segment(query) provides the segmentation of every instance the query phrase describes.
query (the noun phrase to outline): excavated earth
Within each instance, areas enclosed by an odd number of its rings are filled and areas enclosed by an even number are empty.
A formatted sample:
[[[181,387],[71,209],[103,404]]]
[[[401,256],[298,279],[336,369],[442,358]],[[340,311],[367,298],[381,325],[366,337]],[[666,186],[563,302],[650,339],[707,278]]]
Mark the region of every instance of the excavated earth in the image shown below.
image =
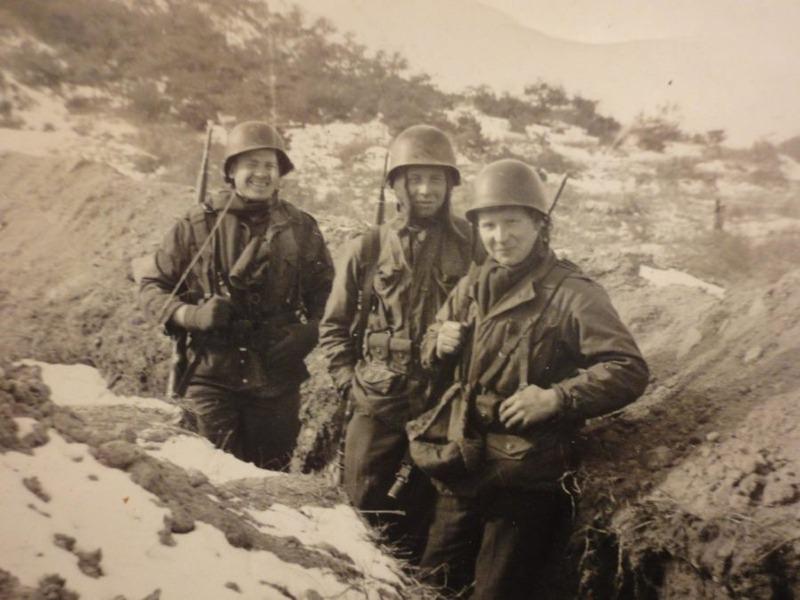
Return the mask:
[[[552,579],[543,583],[542,598],[800,598],[800,370],[800,269],[792,265],[798,254],[797,239],[787,239],[785,251],[762,272],[738,280],[703,264],[717,238],[698,237],[700,226],[686,213],[664,205],[633,216],[614,210],[613,198],[599,204],[576,200],[561,209],[553,245],[605,285],[624,320],[630,325],[652,368],[652,380],[646,396],[620,413],[590,423],[581,439],[585,460],[568,487],[574,497],[572,535],[553,558]],[[81,363],[98,367],[113,392],[161,397],[167,372],[168,343],[138,310],[132,263],[153,251],[170,221],[182,213],[192,201],[192,189],[164,182],[132,180],[103,165],[61,158],[39,159],[10,153],[0,155],[0,353],[7,371],[11,361],[28,358],[57,363]],[[298,487],[318,485],[322,497],[337,492],[298,473],[324,472],[338,446],[337,403],[320,357],[315,353],[308,358],[312,379],[304,385],[303,427],[293,465]],[[724,294],[684,285],[659,285],[643,276],[645,267],[686,269],[702,263]],[[316,215],[334,253],[358,225],[331,208],[330,213]],[[110,435],[107,423],[122,423],[136,431],[147,424],[148,416],[122,412],[98,414],[88,420]],[[162,499],[176,510],[214,520],[213,507],[181,506],[190,493]],[[296,548],[283,548],[294,562],[328,560]],[[18,438],[0,429],[1,451],[11,451]],[[13,589],[13,573],[0,576],[0,590]],[[70,418],[59,419],[53,427],[69,436]],[[122,429],[109,439],[92,439],[93,448],[126,435]],[[26,373],[29,388],[43,394],[33,375]],[[248,545],[272,543],[254,534]],[[153,486],[164,475],[141,477]],[[157,468],[138,458],[142,471]],[[747,260],[759,260],[757,247]]]

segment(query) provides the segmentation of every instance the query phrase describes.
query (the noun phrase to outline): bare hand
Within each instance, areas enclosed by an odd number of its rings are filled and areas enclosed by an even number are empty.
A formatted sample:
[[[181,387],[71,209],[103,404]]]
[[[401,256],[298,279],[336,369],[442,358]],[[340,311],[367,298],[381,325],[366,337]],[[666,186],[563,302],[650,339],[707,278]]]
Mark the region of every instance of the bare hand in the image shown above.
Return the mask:
[[[544,389],[532,384],[505,399],[499,406],[499,417],[502,424],[509,430],[524,430],[531,426],[544,421],[556,415],[560,410],[560,402],[557,392],[552,389]]]
[[[441,358],[456,353],[460,348],[464,340],[464,331],[465,327],[462,323],[455,321],[445,321],[439,330],[436,345],[436,349],[437,355]]]

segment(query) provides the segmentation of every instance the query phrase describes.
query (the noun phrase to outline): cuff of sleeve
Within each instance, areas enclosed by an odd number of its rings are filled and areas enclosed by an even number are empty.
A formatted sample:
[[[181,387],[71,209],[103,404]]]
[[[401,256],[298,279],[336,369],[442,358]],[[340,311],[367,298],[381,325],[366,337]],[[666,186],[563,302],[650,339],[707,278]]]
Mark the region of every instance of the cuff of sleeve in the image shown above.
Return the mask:
[[[555,385],[551,387],[556,393],[559,404],[558,413],[559,417],[565,417],[573,414],[575,409],[574,404],[570,395],[561,385]]]
[[[163,333],[169,336],[175,336],[186,330],[175,323],[174,324],[173,317],[177,310],[186,303],[182,302],[176,299],[168,305],[163,312],[162,319]]]

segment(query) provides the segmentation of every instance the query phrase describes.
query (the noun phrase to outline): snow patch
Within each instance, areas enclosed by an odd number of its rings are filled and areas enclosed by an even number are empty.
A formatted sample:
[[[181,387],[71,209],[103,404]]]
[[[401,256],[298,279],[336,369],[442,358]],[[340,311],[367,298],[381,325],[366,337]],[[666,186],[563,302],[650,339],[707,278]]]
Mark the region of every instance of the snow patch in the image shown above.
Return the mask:
[[[777,233],[800,232],[800,219],[785,217],[777,217],[761,221],[729,221],[725,226],[726,230],[732,233],[753,238],[764,238]]]
[[[764,188],[745,181],[739,181],[727,179],[719,179],[716,183],[720,196],[725,197],[743,197],[766,194]]]
[[[245,48],[253,40],[258,39],[261,35],[258,29],[250,22],[242,18],[232,17],[223,18],[213,14],[209,14],[209,17],[216,30],[224,35],[228,45],[232,47]]]
[[[17,426],[18,430],[17,434],[20,439],[24,437],[33,431],[38,422],[34,419],[29,417],[14,417],[14,420]]]
[[[639,276],[647,280],[651,283],[658,287],[677,285],[699,289],[716,297],[722,299],[726,291],[722,287],[705,282],[687,273],[672,269],[663,270],[641,265],[639,272]]]
[[[59,573],[82,598],[144,597],[160,587],[162,597],[218,600],[222,598],[286,598],[281,594],[259,582],[263,579],[284,587],[298,598],[312,589],[325,596],[350,597],[347,587],[328,572],[285,562],[270,552],[246,550],[230,546],[222,532],[200,521],[192,533],[175,536],[176,545],[171,547],[160,543],[158,533],[163,527],[167,510],[159,505],[157,498],[133,482],[125,472],[104,467],[94,459],[84,444],[69,444],[56,432],[50,431],[50,442],[28,454],[12,452],[0,455],[0,483],[4,492],[0,497],[0,554],[3,558],[3,567],[20,579],[22,584],[35,587],[40,578],[49,573]],[[100,548],[102,577],[90,578],[79,570],[77,556],[53,543],[56,533],[74,537],[76,549],[91,552]],[[25,487],[23,478],[37,478],[42,491],[50,499],[44,500]],[[241,593],[226,587],[227,582],[236,583]]]
[[[51,400],[55,403],[62,406],[101,406],[126,405],[178,414],[179,408],[158,399],[116,395],[108,389],[104,379],[97,369],[84,365],[72,365],[50,364],[34,360],[24,359],[17,364],[39,367],[43,382],[51,389]]]
[[[785,178],[792,181],[800,181],[800,163],[792,158],[788,156],[781,154],[779,158],[781,163],[781,170]]]
[[[681,341],[677,349],[676,356],[679,360],[683,359],[691,350],[693,348],[702,341],[702,333],[695,327],[691,327],[686,333],[684,338]]]
[[[370,577],[396,584],[402,583],[393,566],[393,562],[380,552],[369,540],[369,534],[364,524],[348,506],[340,505],[330,508],[306,506],[299,510],[275,503],[266,511],[247,511],[250,516],[257,521],[263,531],[272,535],[296,537],[303,545],[323,548],[331,546],[335,540],[337,552],[342,552],[351,558],[358,569]]]
[[[140,445],[146,448],[147,453],[155,458],[168,461],[186,470],[193,469],[200,470],[216,485],[223,484],[237,479],[250,478],[260,478],[281,475],[280,473],[259,468],[253,464],[241,461],[232,455],[216,448],[206,439],[198,436],[178,435],[170,438],[164,442],[156,449],[149,449],[153,442],[140,441]]]
[[[359,124],[336,122],[325,125],[310,125],[300,128],[290,129],[288,133],[291,142],[289,153],[299,172],[317,170],[334,172],[342,167],[342,162],[339,156],[344,148],[352,144],[364,144],[363,152],[375,146],[385,148],[390,138],[388,128],[377,119],[368,123]],[[379,170],[383,167],[384,153],[373,152],[362,156],[360,160],[368,160],[373,168]]]
[[[671,157],[682,158],[698,158],[702,156],[704,149],[701,145],[682,142],[668,142],[664,151],[664,153]]]
[[[468,105],[461,105],[451,110],[445,111],[445,115],[448,120],[454,124],[458,122],[459,117],[464,116],[471,116],[479,123],[482,135],[489,140],[494,142],[512,140],[525,140],[525,134],[511,131],[510,124],[508,119],[493,116],[489,116],[472,106]]]
[[[72,131],[36,131],[0,128],[0,152],[17,152],[34,156],[43,157],[57,152],[66,146],[78,143],[80,138]]]

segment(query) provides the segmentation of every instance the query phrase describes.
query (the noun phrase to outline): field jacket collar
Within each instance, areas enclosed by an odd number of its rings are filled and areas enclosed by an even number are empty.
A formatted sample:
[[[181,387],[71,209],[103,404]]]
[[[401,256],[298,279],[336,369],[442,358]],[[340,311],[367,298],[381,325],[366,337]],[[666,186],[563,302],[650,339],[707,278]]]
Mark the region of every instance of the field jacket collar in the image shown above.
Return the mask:
[[[481,315],[481,319],[491,319],[522,304],[533,301],[537,295],[537,291],[546,277],[551,271],[557,260],[552,250],[548,249],[541,262],[532,270],[524,276],[503,295],[488,311],[485,315]],[[477,300],[477,289],[473,288],[471,292],[473,301],[479,306]],[[485,262],[483,269],[489,268]]]

